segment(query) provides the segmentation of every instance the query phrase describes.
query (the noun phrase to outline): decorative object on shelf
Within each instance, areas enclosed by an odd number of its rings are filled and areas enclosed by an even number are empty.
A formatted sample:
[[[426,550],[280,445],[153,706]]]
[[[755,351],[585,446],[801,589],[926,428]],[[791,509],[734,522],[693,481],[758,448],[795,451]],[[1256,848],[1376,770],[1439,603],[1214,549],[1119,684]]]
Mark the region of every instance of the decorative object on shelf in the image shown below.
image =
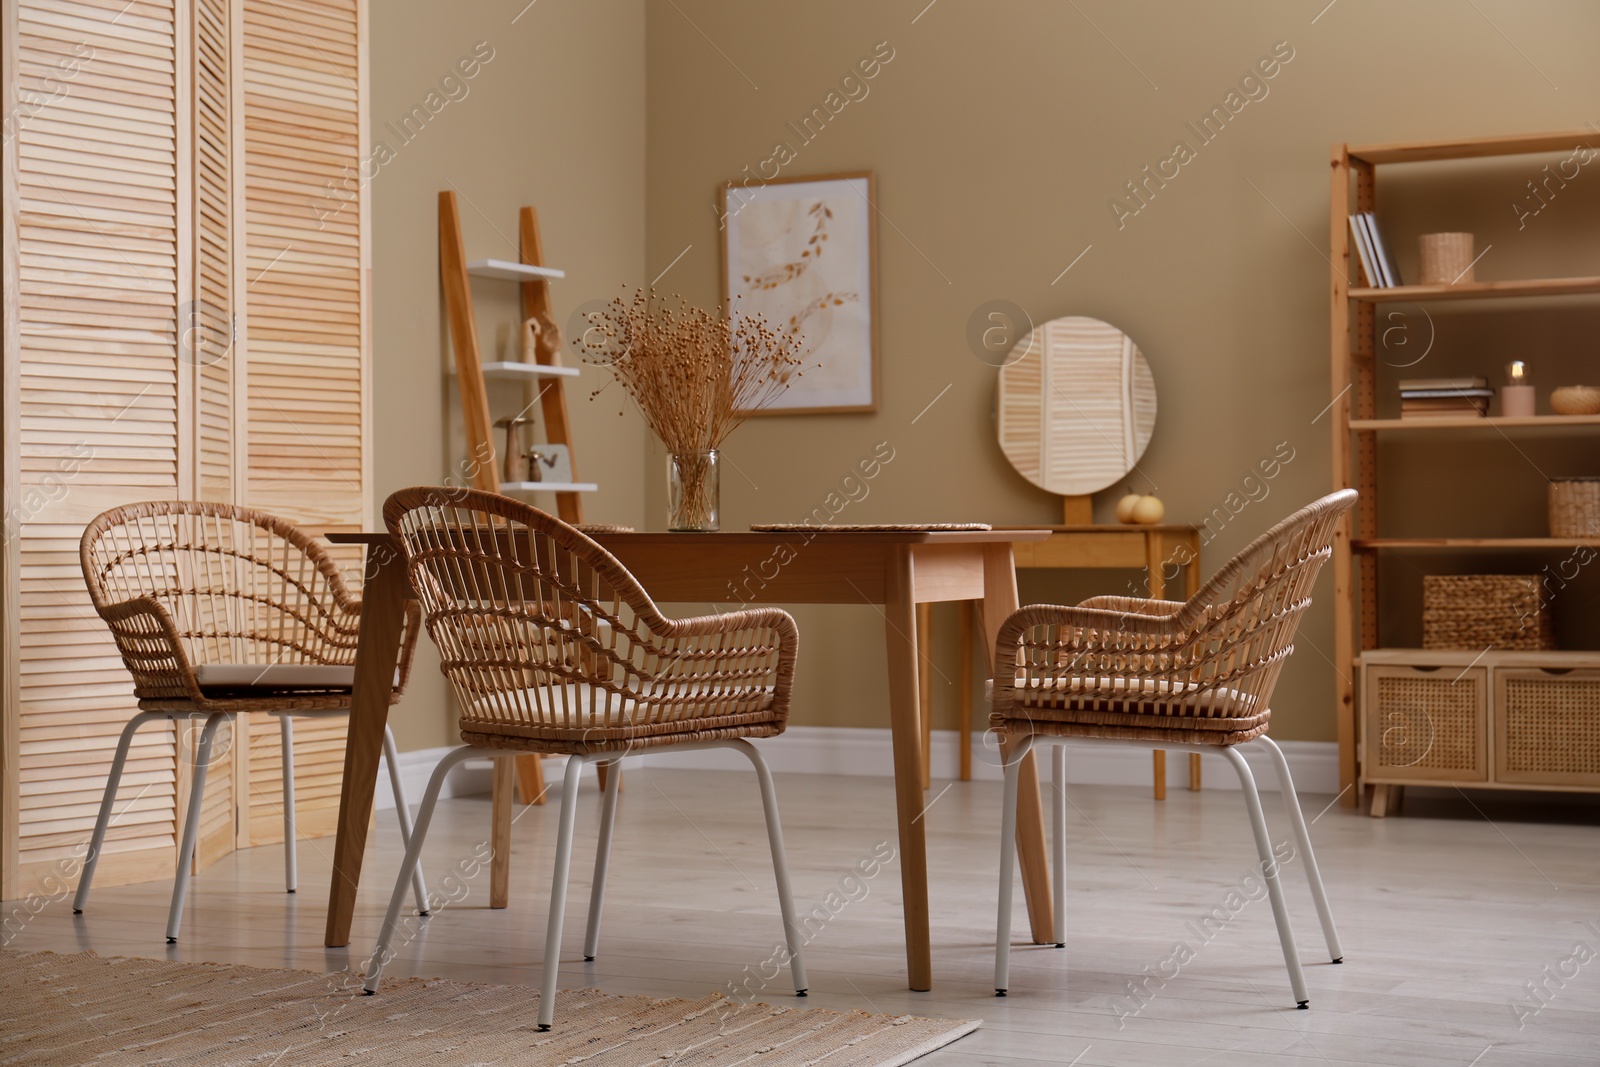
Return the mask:
[[[736,325],[748,317],[763,318],[778,334],[792,339],[794,356],[815,370],[763,408],[742,409],[742,414],[797,414],[877,411],[879,374],[876,291],[875,185],[872,174],[864,172],[813,177],[779,178],[754,187],[730,181],[722,189],[722,287],[724,304]]]
[[[1447,649],[1470,650],[1551,650],[1555,648],[1553,624],[1539,575],[1428,575],[1423,578],[1423,648],[1432,650]]]
[[[1404,379],[1399,382],[1402,419],[1451,418],[1486,416],[1494,392],[1483,377],[1468,377]]]
[[[1133,470],[1149,443],[1156,421],[1157,400],[1153,377],[1144,356],[1128,336],[1114,326],[1094,318],[1075,316],[1046,321],[1017,342],[998,373],[997,434],[1001,450],[1016,471],[1037,487],[1066,497],[1066,524],[1092,524],[1087,496],[1115,483]]]
[[[1548,488],[1548,503],[1550,536],[1556,538],[1589,538],[1600,537],[1600,477],[1582,477],[1578,478],[1560,478],[1551,480]]]
[[[1600,387],[1588,385],[1570,385],[1556,388],[1550,396],[1550,406],[1553,412],[1559,415],[1576,416],[1600,414]]]
[[[661,305],[655,293],[640,290],[629,303],[617,298],[601,310],[587,313],[593,328],[585,332],[584,358],[608,366],[668,452],[669,529],[676,531],[714,531],[719,529],[719,451],[724,439],[748,417],[778,398],[802,372],[796,352],[803,340],[794,332],[773,330],[760,315],[723,319],[679,300],[675,308]]]
[[[504,481],[511,482],[523,481],[527,472],[527,464],[519,428],[534,421],[532,417],[519,416],[503,418],[495,421],[494,425],[504,429],[503,466],[502,476]],[[539,480],[534,477],[525,480]]]
[[[524,363],[532,365],[562,366],[560,347],[551,348],[548,361],[541,361],[539,357],[539,342],[544,329],[537,316],[530,316],[523,321],[521,358]]]
[[[712,449],[693,453],[674,453],[668,455],[668,530],[674,532],[714,532],[720,529],[720,477],[719,450]]]
[[[1474,282],[1474,234],[1461,232],[1422,234],[1419,239],[1420,260],[1419,283],[1423,285],[1439,285],[1466,284]]]
[[[1507,384],[1501,388],[1501,413],[1503,417],[1533,417],[1536,413],[1536,391],[1531,381],[1526,364],[1520,360],[1516,360],[1507,365]]]
[[[1118,502],[1115,509],[1115,518],[1119,523],[1130,524],[1134,522],[1133,515],[1134,509],[1142,498],[1141,494],[1134,492],[1131,488]]]
[[[1166,514],[1163,502],[1152,494],[1139,494],[1131,492],[1118,501],[1115,513],[1117,520],[1123,524],[1152,525],[1160,523]]]

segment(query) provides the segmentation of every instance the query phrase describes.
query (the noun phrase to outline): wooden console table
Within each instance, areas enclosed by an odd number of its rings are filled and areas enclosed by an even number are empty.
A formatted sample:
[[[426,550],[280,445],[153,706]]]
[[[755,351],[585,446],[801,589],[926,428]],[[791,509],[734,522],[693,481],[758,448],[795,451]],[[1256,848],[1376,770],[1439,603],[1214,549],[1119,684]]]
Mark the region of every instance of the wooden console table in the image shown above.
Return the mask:
[[[1078,524],[1030,528],[1051,530],[1049,539],[1013,544],[1015,569],[1143,569],[1146,573],[1149,599],[1166,599],[1167,567],[1182,566],[1185,600],[1199,591],[1200,528],[1180,525],[1100,525]],[[960,778],[964,781],[971,777],[972,686],[960,683]],[[974,601],[961,602],[962,664],[961,678],[969,679]],[[1154,795],[1157,800],[1166,798],[1165,751],[1158,749],[1153,752]],[[919,628],[926,632],[922,647],[931,648],[931,605],[919,605]],[[1189,788],[1197,791],[1201,786],[1200,754],[1190,753]],[[929,673],[925,668],[922,677],[921,707],[928,708]],[[986,650],[986,659],[994,653],[992,648]]]

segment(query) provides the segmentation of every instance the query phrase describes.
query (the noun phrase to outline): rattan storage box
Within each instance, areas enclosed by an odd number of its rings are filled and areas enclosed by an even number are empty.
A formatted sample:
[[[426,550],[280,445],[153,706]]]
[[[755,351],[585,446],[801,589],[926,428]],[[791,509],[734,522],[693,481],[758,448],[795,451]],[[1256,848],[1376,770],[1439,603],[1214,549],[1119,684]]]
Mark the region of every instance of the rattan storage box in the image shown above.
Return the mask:
[[[1556,647],[1552,619],[1542,591],[1541,579],[1535,575],[1430,575],[1423,578],[1423,648],[1433,650],[1552,650]]]
[[[1576,538],[1593,537],[1600,533],[1600,477],[1553,479],[1548,486],[1548,503],[1550,535],[1555,538]]]
[[[1512,656],[1494,669],[1494,779],[1499,782],[1600,788],[1600,670],[1591,668],[1557,669],[1524,664]]]

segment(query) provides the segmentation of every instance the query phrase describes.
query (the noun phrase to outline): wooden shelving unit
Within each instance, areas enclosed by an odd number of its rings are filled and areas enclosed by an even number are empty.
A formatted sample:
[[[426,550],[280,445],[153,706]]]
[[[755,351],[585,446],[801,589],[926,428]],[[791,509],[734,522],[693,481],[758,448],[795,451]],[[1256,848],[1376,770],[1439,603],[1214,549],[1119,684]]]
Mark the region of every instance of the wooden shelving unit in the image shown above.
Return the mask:
[[[1600,539],[1566,539],[1543,537],[1384,537],[1379,534],[1377,519],[1377,443],[1379,435],[1548,434],[1592,434],[1600,429],[1600,416],[1472,417],[1411,420],[1378,417],[1376,391],[1377,306],[1399,302],[1492,301],[1579,297],[1600,294],[1600,277],[1587,276],[1376,288],[1368,286],[1350,246],[1348,216],[1376,209],[1376,169],[1380,166],[1567,151],[1592,141],[1595,132],[1585,129],[1508,137],[1333,147],[1330,213],[1332,418],[1334,487],[1358,489],[1362,499],[1336,538],[1333,561],[1338,689],[1337,717],[1342,804],[1359,806],[1366,785],[1376,784],[1374,815],[1387,806],[1390,784],[1405,780],[1390,773],[1376,779],[1363,764],[1358,664],[1388,663],[1389,650],[1380,650],[1378,557],[1388,551],[1469,551],[1517,554],[1568,551],[1586,545],[1600,545]],[[1594,652],[1542,653],[1570,669],[1591,667],[1596,656]],[[1548,788],[1585,788],[1578,782]],[[1517,313],[1538,314],[1518,306]]]

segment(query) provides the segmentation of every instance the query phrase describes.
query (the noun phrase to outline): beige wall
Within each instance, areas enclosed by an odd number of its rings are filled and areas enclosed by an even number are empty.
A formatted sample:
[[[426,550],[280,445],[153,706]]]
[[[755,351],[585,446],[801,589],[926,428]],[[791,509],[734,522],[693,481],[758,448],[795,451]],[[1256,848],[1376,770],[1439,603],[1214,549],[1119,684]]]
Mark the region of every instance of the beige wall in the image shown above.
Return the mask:
[[[963,334],[974,308],[996,297],[1016,301],[1037,320],[1074,313],[1104,318],[1129,332],[1150,360],[1159,390],[1160,420],[1136,485],[1160,492],[1174,521],[1199,521],[1283,441],[1296,458],[1206,549],[1211,568],[1284,513],[1329,489],[1328,374],[1328,145],[1573,128],[1600,117],[1600,71],[1591,60],[1600,10],[1587,4],[1335,3],[1313,23],[1326,0],[1213,4],[817,0],[801,3],[677,0],[648,6],[647,275],[689,250],[659,285],[708,306],[718,302],[718,230],[710,207],[717,185],[768,158],[779,140],[798,150],[785,175],[871,169],[879,178],[883,389],[878,415],[756,419],[731,438],[726,453],[743,473],[724,477],[725,523],[799,520],[875,442],[890,441],[897,457],[841,521],[973,520],[1059,522],[1058,502],[1013,474],[994,445],[990,415],[996,373],[970,353]],[[1405,268],[1415,273],[1414,235],[1424,229],[1475,229],[1494,248],[1478,267],[1482,278],[1600,269],[1595,243],[1577,249],[1570,235],[1599,219],[1600,172],[1583,174],[1520,233],[1509,205],[1539,165],[1518,159],[1435,195],[1400,178],[1384,208]],[[1538,463],[1524,462],[1506,442],[1477,440],[1468,449],[1398,456],[1420,489],[1385,488],[1399,532],[1507,528],[1541,534],[1542,473],[1600,473],[1592,456],[1541,442]],[[816,724],[886,725],[881,621],[867,608],[799,609],[804,637],[795,721]],[[1484,371],[1516,353],[1539,362],[1547,385],[1595,375],[1593,306],[1571,305],[1531,328],[1496,313],[1433,310],[1441,341],[1425,372]],[[1282,40],[1294,56],[1211,144],[1120,228],[1107,204],[1145,166],[1170,156],[1174,142]],[[1332,629],[1326,576],[1277,700],[1281,738],[1332,739]],[[895,56],[811,143],[802,146],[786,125],[817,106],[854,64],[886,40]],[[1024,601],[1125,590],[1131,574],[1023,578]],[[648,521],[661,525],[660,453],[647,459]],[[936,676],[935,722],[951,723],[953,687]],[[1406,588],[1417,583],[1419,562],[1395,564]],[[955,676],[949,642],[938,650],[942,675]],[[1098,500],[1099,518],[1109,520],[1110,491]],[[948,383],[951,391],[912,424]]]
[[[370,7],[372,136],[396,151],[372,180],[376,483],[377,503],[396,488],[458,476],[464,456],[459,396],[445,374],[448,354],[439,283],[436,195],[452,185],[459,191],[468,256],[517,259],[517,208],[525,203],[539,207],[547,261],[568,271],[552,290],[559,322],[578,304],[644,280],[644,14],[641,0],[536,3],[512,24],[522,5],[508,0],[373,0]],[[588,401],[597,380],[591,374],[568,389],[581,476],[602,486],[586,503],[586,519],[641,524],[643,430],[635,420],[618,420],[614,407]],[[430,643],[423,639],[409,696],[393,720],[401,749],[411,749],[453,742],[445,690]],[[480,338],[487,358],[501,358],[519,313],[514,285],[475,281]],[[471,79],[445,86],[453,96],[408,144],[388,130],[425,97],[479,41],[494,51]],[[525,403],[518,386],[492,396],[496,416],[513,413]]]
[[[1328,145],[1567,128],[1600,119],[1600,79],[1586,51],[1600,29],[1600,11],[1587,4],[1386,4],[1341,0],[1312,22],[1324,3],[1118,4],[888,2],[538,2],[512,24],[520,3],[373,2],[373,134],[411,108],[477,40],[495,48],[495,59],[373,181],[378,499],[399,485],[442,480],[462,457],[457,396],[444,382],[433,197],[452,181],[474,205],[462,205],[470,255],[513,255],[516,206],[541,207],[549,259],[570,273],[554,290],[560,319],[579,303],[649,281],[681,255],[658,286],[709,306],[719,302],[714,190],[788,141],[798,154],[785,175],[871,168],[879,180],[884,405],[878,415],[755,419],[729,441],[724,496],[726,525],[801,519],[878,441],[892,444],[896,457],[841,521],[967,520],[1049,522],[1059,507],[1010,471],[991,439],[994,370],[972,356],[964,336],[970,314],[986,300],[1011,299],[1036,319],[1082,313],[1115,322],[1139,342],[1156,373],[1161,419],[1136,485],[1158,491],[1175,521],[1201,521],[1282,441],[1296,458],[1206,548],[1210,568],[1275,519],[1329,487],[1327,364]],[[1472,229],[1493,248],[1478,266],[1480,278],[1600,271],[1600,246],[1570,240],[1600,222],[1600,178],[1586,171],[1520,231],[1510,207],[1543,161],[1511,160],[1442,181],[1398,173],[1384,188],[1382,212],[1406,271],[1415,272],[1414,235],[1432,229]],[[1566,442],[1477,440],[1446,448],[1396,445],[1382,496],[1387,532],[1538,532],[1544,475],[1596,473],[1592,453]],[[1562,304],[1548,314],[1407,308],[1408,337],[1434,336],[1425,373],[1490,373],[1514,353],[1535,362],[1544,385],[1596,377],[1593,338],[1600,323],[1592,305]],[[885,726],[881,622],[866,608],[797,609],[805,637],[795,721],[816,724]],[[661,453],[634,415],[588,399],[593,375],[571,391],[583,474],[602,483],[588,517],[659,528],[664,518]],[[1107,202],[1158,160],[1280,40],[1295,54],[1227,127],[1121,228]],[[1280,737],[1331,739],[1332,630],[1326,578],[1278,698]],[[1395,584],[1386,641],[1414,642],[1417,588],[1424,570],[1537,570],[1494,559],[1402,560],[1385,565]],[[406,749],[450,741],[442,688],[427,649],[398,727]],[[809,145],[788,130],[883,40],[895,56]],[[1129,588],[1137,574],[1023,575],[1023,600],[1066,600]],[[953,617],[941,612],[935,721],[953,722]],[[1568,643],[1592,643],[1592,580],[1557,604]],[[480,331],[488,347],[505,343],[516,307],[480,282]]]

